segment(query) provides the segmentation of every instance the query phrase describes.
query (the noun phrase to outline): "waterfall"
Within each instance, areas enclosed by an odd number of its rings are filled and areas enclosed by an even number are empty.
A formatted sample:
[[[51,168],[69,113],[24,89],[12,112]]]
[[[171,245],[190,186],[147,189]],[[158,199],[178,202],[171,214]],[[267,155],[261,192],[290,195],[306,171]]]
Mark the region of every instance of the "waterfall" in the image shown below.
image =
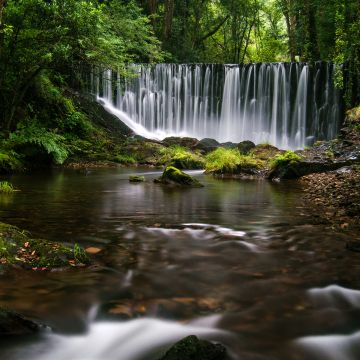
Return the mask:
[[[304,63],[265,63],[240,65],[192,64],[155,64],[129,65],[127,69],[133,76],[123,77],[109,70],[99,71],[91,76],[91,91],[103,103],[107,110],[115,114],[138,134],[148,137],[161,139],[168,136],[187,136],[199,138],[213,138],[221,142],[250,140],[256,143],[268,143],[284,149],[299,149],[311,144],[316,140],[330,140],[337,135],[341,117],[341,95],[334,87],[333,80],[335,65],[323,62],[318,62],[312,65]]]

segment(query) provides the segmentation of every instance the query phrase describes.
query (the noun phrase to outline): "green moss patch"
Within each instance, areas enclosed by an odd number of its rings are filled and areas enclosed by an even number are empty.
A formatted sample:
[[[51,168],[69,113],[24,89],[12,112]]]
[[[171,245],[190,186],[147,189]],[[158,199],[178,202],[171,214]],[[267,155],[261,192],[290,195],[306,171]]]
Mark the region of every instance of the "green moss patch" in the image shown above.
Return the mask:
[[[248,173],[254,172],[263,168],[265,162],[250,155],[241,155],[238,149],[233,149],[219,148],[214,151],[208,154],[205,159],[205,169],[207,173],[220,174],[239,174],[243,172]]]
[[[158,163],[160,165],[166,164],[164,165],[173,166],[179,169],[202,169],[205,163],[204,159],[199,152],[193,152],[184,147],[176,145],[174,145],[167,148],[160,149]]]
[[[160,178],[155,180],[156,183],[160,183],[166,185],[170,185],[190,187],[203,187],[203,186],[198,180],[178,169],[172,166],[167,166],[169,167],[166,167],[161,177]]]
[[[27,269],[38,270],[49,270],[53,268],[72,266],[77,266],[90,263],[90,261],[84,250],[79,245],[75,244],[74,248],[70,248],[55,242],[41,239],[32,239],[27,231],[22,231],[14,226],[0,222],[0,263],[5,266],[19,266]]]

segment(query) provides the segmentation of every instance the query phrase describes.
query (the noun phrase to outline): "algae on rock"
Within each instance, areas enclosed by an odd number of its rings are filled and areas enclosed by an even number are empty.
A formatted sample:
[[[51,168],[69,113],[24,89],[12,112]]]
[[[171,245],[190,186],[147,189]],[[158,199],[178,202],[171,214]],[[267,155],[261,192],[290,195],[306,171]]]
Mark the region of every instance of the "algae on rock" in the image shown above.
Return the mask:
[[[189,187],[203,187],[203,186],[198,180],[178,169],[172,166],[167,166],[164,171],[161,177],[157,179],[153,180],[157,183],[159,183],[167,185],[184,186]]]

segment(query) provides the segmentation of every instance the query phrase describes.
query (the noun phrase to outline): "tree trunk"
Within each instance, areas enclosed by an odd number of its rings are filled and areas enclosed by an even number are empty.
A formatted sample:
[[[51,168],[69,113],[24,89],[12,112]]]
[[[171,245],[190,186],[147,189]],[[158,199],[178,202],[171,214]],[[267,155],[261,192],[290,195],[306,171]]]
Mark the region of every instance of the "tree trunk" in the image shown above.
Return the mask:
[[[164,25],[164,39],[167,40],[171,37],[172,30],[172,26],[174,11],[174,0],[165,0],[165,6]]]

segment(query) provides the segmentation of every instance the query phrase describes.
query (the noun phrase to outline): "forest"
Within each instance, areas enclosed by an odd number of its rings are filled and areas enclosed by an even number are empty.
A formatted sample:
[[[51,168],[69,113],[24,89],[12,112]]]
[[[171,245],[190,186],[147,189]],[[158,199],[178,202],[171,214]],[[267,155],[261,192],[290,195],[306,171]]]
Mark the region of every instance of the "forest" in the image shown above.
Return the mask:
[[[0,358],[7,360],[87,359],[92,360],[353,360],[359,358],[360,288],[358,276],[360,241],[360,0],[0,0]]]

